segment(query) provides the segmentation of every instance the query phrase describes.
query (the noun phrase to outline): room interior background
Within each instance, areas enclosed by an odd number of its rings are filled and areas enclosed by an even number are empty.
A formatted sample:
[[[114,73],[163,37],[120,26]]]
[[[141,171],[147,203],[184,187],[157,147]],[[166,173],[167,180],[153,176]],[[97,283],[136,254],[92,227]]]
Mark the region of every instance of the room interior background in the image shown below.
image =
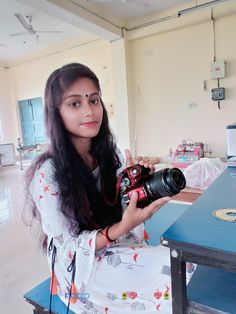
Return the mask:
[[[5,64],[0,63],[0,124],[1,132],[0,143],[14,143],[17,147],[17,138],[22,137],[18,101],[38,97],[42,97],[46,80],[49,74],[56,68],[70,62],[80,62],[86,64],[94,70],[100,79],[102,90],[102,96],[110,115],[111,124],[121,148],[130,147],[137,155],[166,156],[170,148],[174,150],[183,139],[190,139],[207,144],[210,148],[213,156],[226,156],[226,125],[236,121],[236,45],[235,37],[236,21],[236,1],[227,1],[212,8],[208,8],[184,15],[179,18],[164,19],[175,14],[186,6],[182,5],[132,22],[127,28],[123,30],[124,37],[119,39],[110,41],[94,34],[90,34],[65,44],[59,45],[53,49],[45,50],[22,59]],[[226,77],[219,80],[220,86],[225,87],[226,95],[225,100],[221,101],[219,110],[216,102],[211,100],[211,89],[217,87],[218,81],[211,78],[211,67],[214,58],[218,60],[226,60]],[[131,30],[133,25],[140,25],[154,20],[161,21],[147,26]],[[196,1],[190,1],[189,6],[194,6]]]

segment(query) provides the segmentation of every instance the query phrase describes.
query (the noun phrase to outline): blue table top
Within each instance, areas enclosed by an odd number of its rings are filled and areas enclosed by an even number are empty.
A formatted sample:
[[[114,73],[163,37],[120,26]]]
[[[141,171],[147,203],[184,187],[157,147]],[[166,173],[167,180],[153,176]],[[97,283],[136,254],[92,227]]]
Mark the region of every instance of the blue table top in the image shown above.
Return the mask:
[[[177,204],[169,202],[166,204],[157,211],[150,219],[145,222],[145,228],[149,236],[148,243],[150,245],[156,246],[156,245],[160,244],[160,238],[163,233],[188,209],[190,205],[182,204]]]
[[[198,199],[167,231],[163,233],[162,238],[165,240],[184,243],[186,245],[193,245],[214,249],[218,251],[224,251],[232,253],[236,253],[236,247],[235,243],[236,233],[236,223],[219,220],[212,215],[213,211],[223,208],[236,208],[236,167],[230,167],[225,170],[213,183]]]

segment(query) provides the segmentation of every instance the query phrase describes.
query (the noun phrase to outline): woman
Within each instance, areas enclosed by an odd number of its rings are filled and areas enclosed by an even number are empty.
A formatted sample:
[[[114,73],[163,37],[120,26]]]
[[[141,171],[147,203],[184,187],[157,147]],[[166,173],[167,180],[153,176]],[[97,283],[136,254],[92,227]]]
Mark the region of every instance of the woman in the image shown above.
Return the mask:
[[[32,200],[32,208],[34,216],[39,217],[45,237],[43,243],[48,252],[48,260],[52,273],[51,294],[57,293],[63,302],[75,313],[141,313],[171,313],[170,286],[170,277],[162,272],[163,266],[169,259],[168,248],[148,246],[144,240],[144,222],[148,219],[164,204],[168,201],[169,197],[159,199],[142,209],[137,207],[138,193],[132,194],[129,206],[123,211],[120,197],[117,191],[117,175],[121,170],[123,159],[113,140],[109,127],[107,113],[101,98],[101,92],[98,78],[89,68],[81,64],[72,63],[54,71],[48,79],[45,91],[45,118],[47,133],[50,140],[50,148],[36,160],[27,173],[27,184]],[[138,162],[147,167],[153,168],[149,161],[139,158]],[[126,151],[127,166],[131,165],[131,153]]]

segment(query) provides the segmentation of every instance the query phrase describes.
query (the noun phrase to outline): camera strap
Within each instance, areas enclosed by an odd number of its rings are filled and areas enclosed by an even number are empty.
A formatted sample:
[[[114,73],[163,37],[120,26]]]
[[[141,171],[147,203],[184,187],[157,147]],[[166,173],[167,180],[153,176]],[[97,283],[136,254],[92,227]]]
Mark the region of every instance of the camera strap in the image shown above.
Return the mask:
[[[52,296],[58,293],[57,292],[58,281],[55,274],[54,270],[55,266],[55,261],[57,250],[56,246],[53,243],[53,237],[51,240],[48,249],[48,253],[50,257],[51,254],[51,277],[50,292],[49,309],[49,313],[51,314],[52,312]]]

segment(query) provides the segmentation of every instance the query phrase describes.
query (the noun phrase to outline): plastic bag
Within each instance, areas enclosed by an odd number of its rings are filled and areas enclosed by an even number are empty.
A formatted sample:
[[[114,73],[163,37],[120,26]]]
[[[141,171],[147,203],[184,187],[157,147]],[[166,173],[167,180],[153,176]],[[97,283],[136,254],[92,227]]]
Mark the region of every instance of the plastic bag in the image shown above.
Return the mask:
[[[202,158],[186,168],[183,172],[185,176],[186,180],[186,185],[187,187],[196,188],[204,190],[208,188],[213,181],[222,173],[227,166],[227,164],[223,162],[218,158]]]

